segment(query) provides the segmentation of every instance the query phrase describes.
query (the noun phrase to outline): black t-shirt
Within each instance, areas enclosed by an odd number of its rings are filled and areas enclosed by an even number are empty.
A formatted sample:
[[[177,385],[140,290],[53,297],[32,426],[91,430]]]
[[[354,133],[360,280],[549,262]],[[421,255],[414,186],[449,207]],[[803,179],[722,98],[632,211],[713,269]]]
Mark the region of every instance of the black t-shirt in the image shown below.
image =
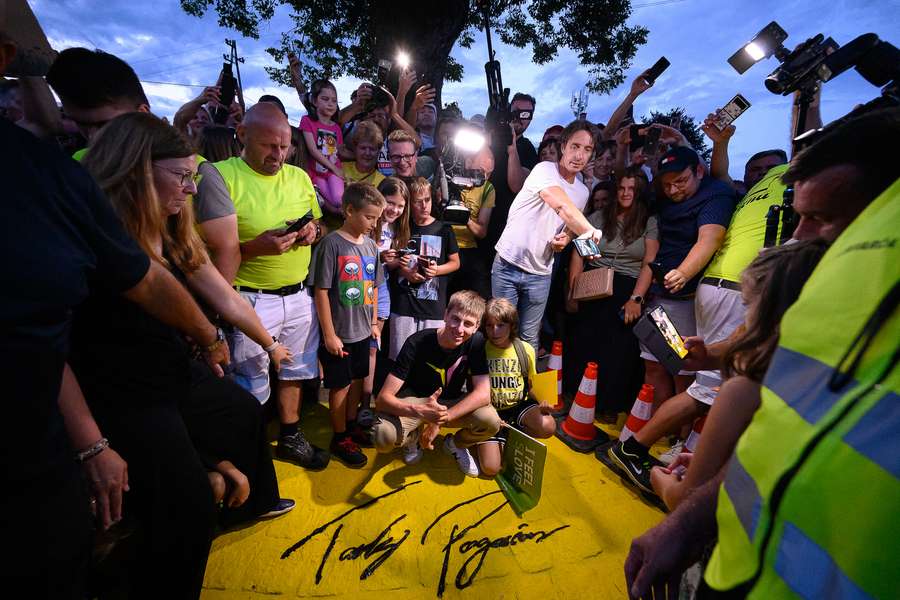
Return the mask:
[[[485,339],[479,331],[458,347],[449,350],[439,346],[436,329],[427,329],[414,334],[407,339],[398,355],[391,372],[394,376],[405,381],[397,397],[427,397],[440,387],[442,391],[441,398],[456,399],[462,396],[462,385],[470,375],[488,375],[488,367],[484,350]]]
[[[102,281],[107,289],[118,293],[136,285],[148,271],[150,261],[125,231],[109,203],[87,172],[75,161],[16,126],[0,118],[0,178],[4,183],[4,216],[0,230],[3,260],[0,276],[8,289],[0,298],[0,376],[5,385],[4,425],[0,445],[0,457],[6,477],[20,481],[39,478],[50,469],[74,463],[57,403],[63,366],[67,354],[71,310],[87,298],[92,283]]]
[[[390,280],[391,312],[400,315],[424,319],[439,320],[443,318],[446,306],[449,275],[439,276],[418,284],[412,284],[396,270]],[[426,256],[436,260],[438,266],[446,263],[449,256],[459,252],[455,235],[451,227],[438,219],[423,227],[410,222],[411,239],[417,240],[419,248],[418,256]]]
[[[493,148],[495,167],[490,179],[495,189],[495,206],[492,211],[488,227],[488,231],[484,243],[479,243],[479,248],[486,248],[489,253],[494,254],[494,247],[505,227],[511,205],[516,195],[509,187],[507,178],[508,170],[508,154],[506,148],[499,149]],[[538,162],[538,155],[532,143],[526,137],[518,137],[516,144],[519,160],[522,167],[531,170]]]

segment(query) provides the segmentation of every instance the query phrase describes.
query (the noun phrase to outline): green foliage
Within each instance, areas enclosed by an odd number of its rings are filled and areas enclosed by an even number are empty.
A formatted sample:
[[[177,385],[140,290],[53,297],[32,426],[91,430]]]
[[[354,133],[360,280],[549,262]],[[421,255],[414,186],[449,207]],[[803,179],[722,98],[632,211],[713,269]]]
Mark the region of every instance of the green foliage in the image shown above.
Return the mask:
[[[679,129],[694,149],[700,154],[704,161],[709,162],[712,150],[711,147],[707,147],[707,139],[700,128],[700,124],[692,117],[686,114],[684,108],[680,107],[676,107],[666,112],[651,111],[650,117],[643,116],[640,121],[642,123],[659,123],[665,125],[671,125],[673,117],[680,114],[681,122]]]
[[[217,13],[219,26],[233,28],[245,36],[258,39],[260,22],[270,20],[280,6],[288,7],[294,27],[281,35],[280,46],[266,50],[278,62],[286,66],[286,53],[293,48],[301,59],[304,81],[346,75],[369,79],[375,74],[377,63],[376,39],[397,36],[415,37],[420,50],[425,49],[423,70],[454,82],[462,79],[463,67],[448,55],[454,41],[468,49],[482,33],[482,17],[474,3],[467,0],[432,2],[426,7],[429,21],[426,26],[410,18],[424,10],[420,3],[403,0],[388,2],[381,0],[181,0],[181,7],[189,14],[200,17],[211,9]],[[496,37],[508,44],[521,48],[531,47],[533,63],[543,66],[556,58],[560,48],[571,48],[589,72],[588,88],[594,93],[607,93],[622,83],[639,45],[646,42],[648,30],[640,26],[627,26],[625,22],[631,13],[631,0],[502,0],[492,2],[491,21]],[[279,83],[290,85],[289,71],[285,68],[266,68],[270,76]]]
[[[444,104],[441,113],[442,118],[445,117],[454,117],[459,119],[463,118],[463,114],[461,109],[456,101],[452,101]]]

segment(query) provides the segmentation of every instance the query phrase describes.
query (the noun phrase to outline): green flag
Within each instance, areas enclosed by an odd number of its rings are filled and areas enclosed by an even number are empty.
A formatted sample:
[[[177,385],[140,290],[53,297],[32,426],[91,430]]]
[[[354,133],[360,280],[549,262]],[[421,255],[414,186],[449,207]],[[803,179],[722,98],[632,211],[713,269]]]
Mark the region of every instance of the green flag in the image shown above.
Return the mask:
[[[513,427],[508,427],[508,437],[505,445],[503,470],[496,477],[498,484],[516,513],[521,516],[524,512],[533,508],[537,505],[540,499],[544,466],[547,453],[547,446]]]

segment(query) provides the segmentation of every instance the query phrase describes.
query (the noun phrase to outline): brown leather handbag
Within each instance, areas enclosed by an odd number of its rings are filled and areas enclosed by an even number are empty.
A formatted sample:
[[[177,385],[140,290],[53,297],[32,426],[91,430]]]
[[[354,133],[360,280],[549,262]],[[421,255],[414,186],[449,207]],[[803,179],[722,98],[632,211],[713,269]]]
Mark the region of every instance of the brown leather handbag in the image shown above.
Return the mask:
[[[590,270],[581,272],[575,280],[572,291],[572,299],[578,301],[599,299],[611,296],[613,292],[614,269],[610,267],[600,267]],[[613,266],[615,263],[616,255],[613,261]]]

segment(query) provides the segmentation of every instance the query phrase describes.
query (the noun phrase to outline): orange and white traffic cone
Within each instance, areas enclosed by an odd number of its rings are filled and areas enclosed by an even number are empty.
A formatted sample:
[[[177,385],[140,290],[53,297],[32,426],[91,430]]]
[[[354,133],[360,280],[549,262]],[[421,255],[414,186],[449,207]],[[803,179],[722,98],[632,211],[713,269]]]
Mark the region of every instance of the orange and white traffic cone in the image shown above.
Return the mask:
[[[692,430],[684,444],[684,451],[689,452],[694,452],[698,443],[707,416],[703,416],[703,417],[696,419],[693,424]]]
[[[563,367],[562,360],[562,341],[553,341],[552,350],[548,363],[548,370],[556,370],[557,376],[557,404],[551,408],[554,412],[563,411],[565,407],[562,390],[562,371]]]
[[[654,394],[654,387],[649,384],[643,384],[619,437],[619,441],[625,441],[639,431],[648,422],[652,415],[653,400]]]
[[[585,372],[571,408],[562,426],[563,431],[572,438],[584,441],[592,441],[596,436],[596,430],[594,423],[596,400],[596,381],[598,365],[594,362],[589,362],[586,366]]]

